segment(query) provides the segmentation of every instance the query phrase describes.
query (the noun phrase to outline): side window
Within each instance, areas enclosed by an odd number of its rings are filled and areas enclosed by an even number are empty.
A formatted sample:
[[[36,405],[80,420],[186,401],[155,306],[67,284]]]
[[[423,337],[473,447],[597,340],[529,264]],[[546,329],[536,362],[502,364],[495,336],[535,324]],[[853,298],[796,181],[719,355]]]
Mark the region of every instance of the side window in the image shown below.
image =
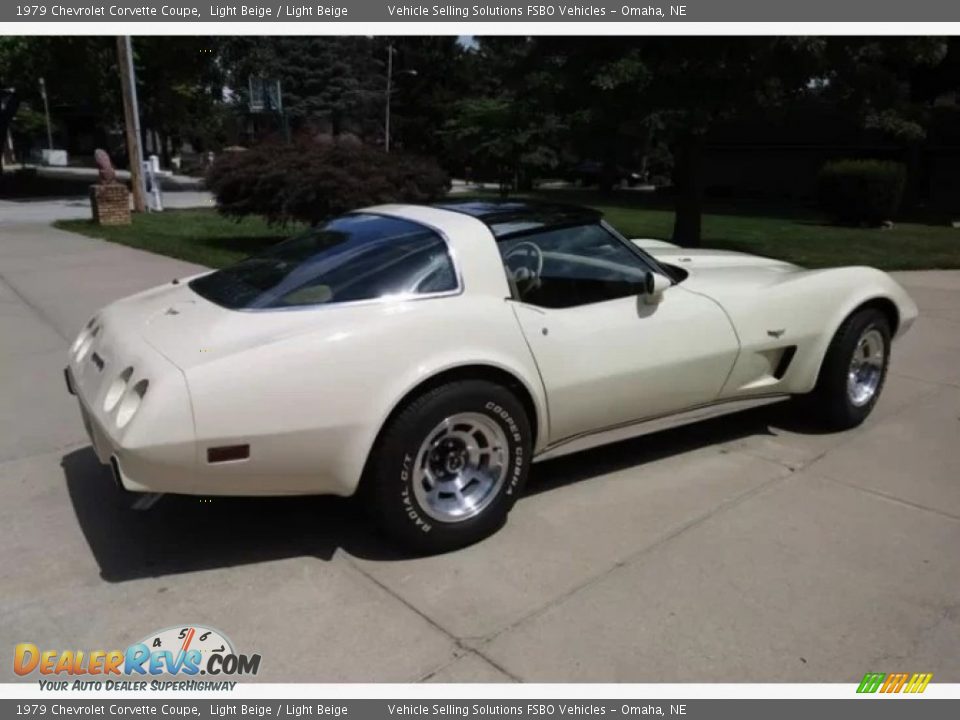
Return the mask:
[[[519,300],[529,304],[551,308],[564,308],[594,303],[639,294],[644,287],[646,272],[650,269],[641,257],[598,223],[521,235],[501,240],[498,244],[508,276]]]
[[[234,265],[191,281],[190,288],[208,300],[231,309],[266,309],[331,304],[380,298],[385,296],[427,294],[454,291],[459,285],[445,241],[432,230],[406,220],[358,213],[341,217]]]

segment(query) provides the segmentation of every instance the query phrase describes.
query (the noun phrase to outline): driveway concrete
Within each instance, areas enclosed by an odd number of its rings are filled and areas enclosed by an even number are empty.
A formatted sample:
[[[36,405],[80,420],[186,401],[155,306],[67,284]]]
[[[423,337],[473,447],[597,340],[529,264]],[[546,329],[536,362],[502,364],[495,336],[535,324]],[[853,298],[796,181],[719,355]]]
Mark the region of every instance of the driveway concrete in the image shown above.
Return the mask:
[[[498,536],[460,552],[422,560],[403,556],[373,534],[352,501],[337,499],[214,499],[165,497],[147,512],[135,512],[92,455],[73,398],[66,393],[61,376],[66,346],[88,317],[105,302],[198,269],[182,262],[4,217],[0,212],[0,649],[27,640],[46,648],[122,648],[156,629],[187,623],[205,623],[226,632],[240,651],[262,654],[261,681],[858,681],[866,671],[928,671],[944,682],[960,677],[960,272],[899,273],[923,311],[915,327],[895,349],[890,379],[875,413],[863,427],[840,434],[819,434],[777,405],[535,465],[529,489]],[[1,665],[0,681],[13,678],[10,662]]]

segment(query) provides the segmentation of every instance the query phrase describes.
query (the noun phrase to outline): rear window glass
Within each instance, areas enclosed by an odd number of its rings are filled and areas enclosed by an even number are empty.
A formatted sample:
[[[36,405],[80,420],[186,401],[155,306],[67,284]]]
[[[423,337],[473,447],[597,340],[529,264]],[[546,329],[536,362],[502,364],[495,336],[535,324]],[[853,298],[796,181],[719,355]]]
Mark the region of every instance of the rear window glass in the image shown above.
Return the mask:
[[[456,275],[444,240],[433,230],[406,220],[362,213],[340,217],[233,265],[189,282],[191,289],[206,299],[230,309],[268,309],[340,303],[394,296],[412,296],[457,290]]]

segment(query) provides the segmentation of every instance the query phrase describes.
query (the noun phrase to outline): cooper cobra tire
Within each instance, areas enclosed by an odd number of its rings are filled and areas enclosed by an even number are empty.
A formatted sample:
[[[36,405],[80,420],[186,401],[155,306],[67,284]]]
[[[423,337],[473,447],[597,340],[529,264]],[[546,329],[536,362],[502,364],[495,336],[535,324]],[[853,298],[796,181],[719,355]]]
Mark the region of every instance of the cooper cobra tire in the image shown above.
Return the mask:
[[[485,380],[464,380],[442,385],[416,398],[389,422],[379,439],[365,482],[365,499],[379,528],[408,548],[420,553],[439,553],[472,544],[498,531],[525,486],[531,458],[532,436],[524,407],[508,389]]]
[[[833,430],[848,429],[859,425],[867,418],[878,400],[886,378],[891,344],[891,330],[889,321],[881,311],[868,308],[854,313],[846,319],[837,331],[827,350],[814,391],[807,396],[801,407],[805,407],[822,426]]]

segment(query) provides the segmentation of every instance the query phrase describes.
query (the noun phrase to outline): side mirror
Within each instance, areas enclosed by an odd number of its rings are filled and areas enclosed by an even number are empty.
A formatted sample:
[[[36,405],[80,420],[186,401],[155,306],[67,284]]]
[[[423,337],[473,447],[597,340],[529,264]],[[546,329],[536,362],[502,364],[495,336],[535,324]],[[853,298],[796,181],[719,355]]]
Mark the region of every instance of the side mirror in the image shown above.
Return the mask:
[[[646,304],[655,305],[661,302],[663,294],[672,284],[669,278],[651,271],[647,271],[644,282],[643,300]]]

